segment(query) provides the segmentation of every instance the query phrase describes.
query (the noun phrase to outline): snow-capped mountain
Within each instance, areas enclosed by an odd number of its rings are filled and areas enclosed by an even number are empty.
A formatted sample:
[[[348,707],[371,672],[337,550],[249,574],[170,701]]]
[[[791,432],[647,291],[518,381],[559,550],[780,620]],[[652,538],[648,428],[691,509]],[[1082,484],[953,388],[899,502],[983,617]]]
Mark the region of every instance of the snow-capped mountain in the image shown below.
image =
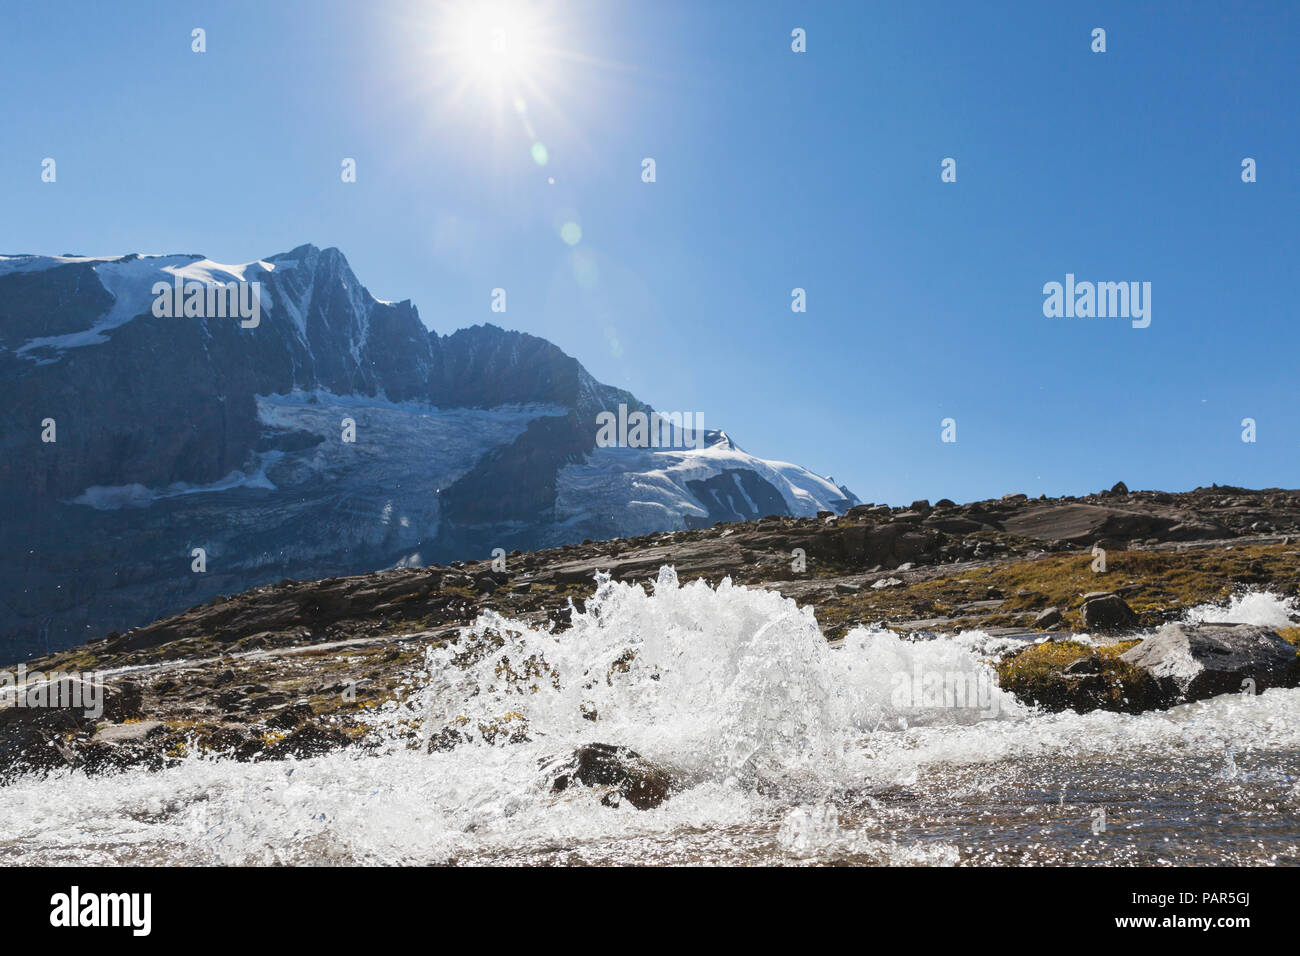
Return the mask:
[[[426,329],[410,301],[384,302],[369,295],[338,250],[305,246],[244,265],[223,265],[197,255],[89,257],[0,256],[0,398],[7,412],[0,448],[3,535],[0,592],[8,612],[0,626],[0,658],[12,659],[140,624],[210,598],[289,577],[312,578],[538,547],[781,514],[809,515],[856,504],[851,492],[800,467],[750,456],[722,432],[708,432],[695,448],[600,447],[596,424],[601,413],[652,411],[629,393],[596,382],[577,361],[543,339],[485,324],[443,336]],[[203,549],[204,571],[195,570],[195,549]]]

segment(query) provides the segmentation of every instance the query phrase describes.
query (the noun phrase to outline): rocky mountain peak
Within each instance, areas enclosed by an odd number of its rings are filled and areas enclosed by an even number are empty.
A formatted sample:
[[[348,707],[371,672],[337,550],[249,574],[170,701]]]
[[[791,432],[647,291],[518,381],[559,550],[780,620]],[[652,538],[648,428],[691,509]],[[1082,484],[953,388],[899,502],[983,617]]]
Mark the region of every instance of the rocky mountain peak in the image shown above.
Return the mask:
[[[650,410],[633,395],[595,380],[576,359],[541,337],[481,324],[445,335],[426,329],[411,301],[381,302],[368,292],[339,249],[304,245],[244,264],[223,264],[200,255],[0,258],[0,400],[18,422],[56,422],[57,441],[41,442],[32,427],[0,432],[0,492],[10,504],[6,537],[20,543],[0,558],[0,595],[11,611],[0,632],[13,657],[85,638],[86,633],[137,625],[200,600],[280,579],[353,573],[624,534],[709,525],[717,521],[843,509],[857,500],[803,468],[762,461],[724,435],[705,449],[596,448],[596,416],[602,410]],[[155,310],[158,283],[173,288],[179,279],[183,291],[233,285],[245,304],[257,282],[259,315]]]

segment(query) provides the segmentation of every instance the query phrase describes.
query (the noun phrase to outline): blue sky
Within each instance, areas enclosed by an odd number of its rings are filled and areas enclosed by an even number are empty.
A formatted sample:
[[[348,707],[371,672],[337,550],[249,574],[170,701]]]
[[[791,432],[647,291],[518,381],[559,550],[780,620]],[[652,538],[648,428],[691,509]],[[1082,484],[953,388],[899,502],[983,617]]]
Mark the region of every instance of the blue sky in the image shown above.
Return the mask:
[[[665,410],[698,411],[754,454],[797,462],[843,482],[867,501],[1084,493],[1113,485],[1180,490],[1209,483],[1296,487],[1300,449],[1295,380],[1300,184],[1300,5],[1289,3],[672,2],[529,3],[507,19],[510,49],[524,53],[505,76],[526,102],[523,115],[460,46],[457,11],[432,2],[51,3],[7,7],[0,48],[6,90],[0,168],[0,253],[200,252],[221,262],[243,262],[307,243],[340,247],[375,296],[415,301],[426,324],[443,332],[488,320],[553,340],[596,375]],[[1121,319],[1044,318],[1042,286],[1069,273],[1083,280],[1152,282],[1152,325],[1140,330]],[[489,312],[494,287],[508,290],[507,314]],[[58,183],[40,182],[42,158],[56,158]],[[791,288],[807,289],[807,313],[790,311]],[[357,159],[357,183],[340,182],[342,158]],[[939,181],[943,158],[957,159],[957,183]],[[1258,182],[1241,182],[1242,158],[1258,161]],[[807,30],[807,53],[790,51],[792,28]],[[940,442],[940,421],[957,420],[957,442]],[[192,28],[207,30],[207,53],[191,52]],[[1107,30],[1107,52],[1090,51],[1092,28]],[[560,240],[560,224],[581,225],[576,247]],[[1257,442],[1240,441],[1244,417],[1257,419]],[[657,182],[641,182],[642,158],[655,158]]]

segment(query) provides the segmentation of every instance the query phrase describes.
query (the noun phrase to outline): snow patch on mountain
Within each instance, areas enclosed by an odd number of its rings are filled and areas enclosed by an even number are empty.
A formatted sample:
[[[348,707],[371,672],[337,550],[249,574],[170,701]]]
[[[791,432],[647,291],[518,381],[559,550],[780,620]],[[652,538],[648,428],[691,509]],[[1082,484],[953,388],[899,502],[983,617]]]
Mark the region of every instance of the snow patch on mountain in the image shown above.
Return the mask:
[[[556,518],[562,525],[598,519],[611,524],[622,537],[687,528],[687,516],[706,520],[710,511],[689,487],[690,482],[706,481],[730,472],[737,498],[756,514],[760,509],[745,490],[736,472],[749,470],[773,487],[793,516],[811,517],[821,510],[843,511],[844,493],[831,481],[794,464],[760,459],[740,449],[731,440],[721,440],[703,449],[661,449],[595,448],[583,462],[567,465],[559,473],[557,481]]]
[[[184,281],[195,281],[207,286],[234,282],[257,281],[265,274],[274,271],[276,264],[262,260],[240,264],[223,264],[205,258],[179,266],[171,265],[163,267],[162,271],[181,278]]]
[[[158,501],[188,495],[210,493],[242,488],[255,488],[274,491],[276,487],[267,476],[267,468],[283,456],[283,452],[271,451],[254,455],[254,463],[248,471],[236,470],[215,482],[198,485],[179,481],[161,489],[150,489],[140,483],[112,486],[91,486],[69,503],[104,511],[148,507]]]
[[[17,255],[15,256],[0,256],[0,277],[10,274],[43,271],[65,265],[87,263],[105,263],[120,262],[129,257],[125,256],[95,257],[75,256]],[[161,254],[139,254],[135,258],[142,260],[149,259],[178,258]]]
[[[114,304],[87,329],[67,334],[32,338],[15,351],[21,355],[33,349],[44,347],[59,349],[77,348],[105,343],[109,340],[105,333],[126,323],[149,310],[153,300],[152,287],[169,268],[180,268],[191,263],[197,257],[179,255],[173,256],[125,257],[109,260],[65,260],[100,262],[93,269],[103,287],[114,299]],[[33,359],[37,356],[24,356]]]

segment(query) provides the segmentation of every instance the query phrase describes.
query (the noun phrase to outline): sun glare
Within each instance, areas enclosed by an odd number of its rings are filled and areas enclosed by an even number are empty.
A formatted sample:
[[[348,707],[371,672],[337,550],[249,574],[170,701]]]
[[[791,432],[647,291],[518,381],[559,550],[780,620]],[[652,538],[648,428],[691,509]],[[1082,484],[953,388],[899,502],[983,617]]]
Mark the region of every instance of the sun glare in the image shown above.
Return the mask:
[[[590,108],[593,91],[601,88],[590,81],[595,71],[622,70],[618,65],[592,56],[583,48],[591,17],[575,19],[572,8],[557,0],[412,0],[397,27],[401,44],[412,51],[408,71],[411,99],[428,111],[430,122],[421,127],[445,137],[448,123],[455,124],[457,133],[489,134],[492,141],[474,140],[476,154],[500,170],[526,157],[539,182],[551,187],[557,182],[557,146],[588,145],[575,116]],[[571,229],[563,241],[576,245],[577,234]]]
[[[442,50],[447,56],[453,70],[466,81],[508,84],[512,86],[537,82],[542,65],[544,47],[543,26],[528,4],[478,1],[446,8],[444,15]]]

